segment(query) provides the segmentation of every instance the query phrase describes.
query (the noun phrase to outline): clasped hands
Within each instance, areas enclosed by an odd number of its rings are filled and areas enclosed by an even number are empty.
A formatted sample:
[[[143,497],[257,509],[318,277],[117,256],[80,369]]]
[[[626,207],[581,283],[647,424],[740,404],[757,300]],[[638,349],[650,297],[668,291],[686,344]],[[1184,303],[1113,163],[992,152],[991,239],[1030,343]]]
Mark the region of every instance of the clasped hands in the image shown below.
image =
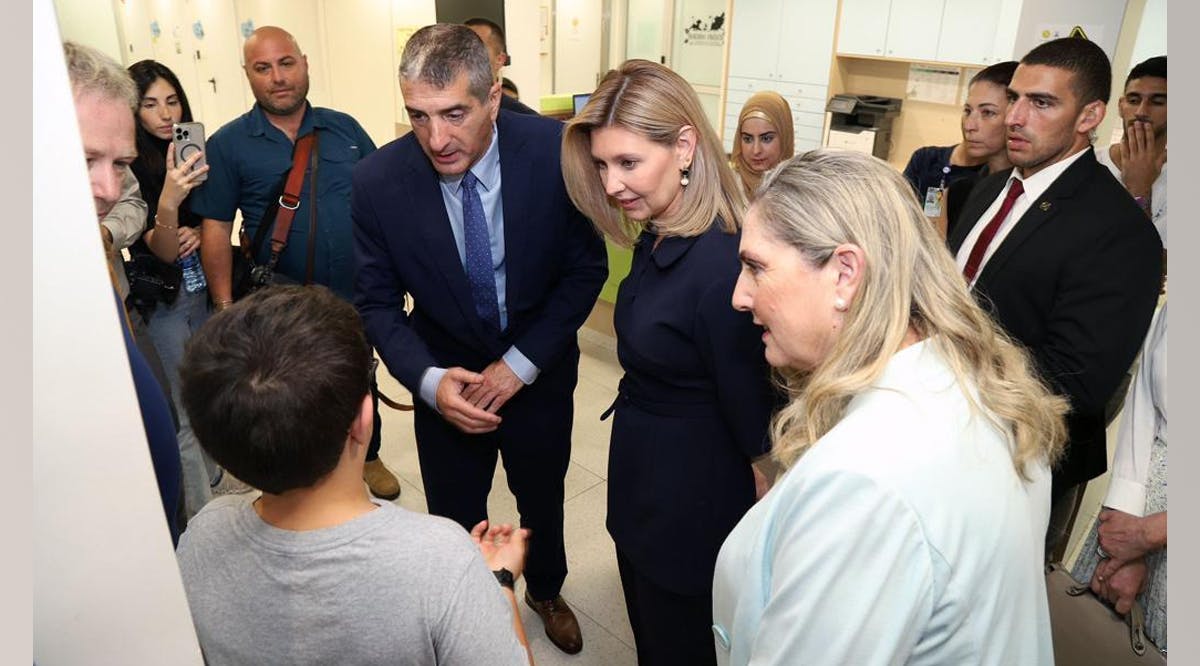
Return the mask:
[[[490,364],[479,374],[460,367],[449,368],[438,385],[435,397],[438,408],[444,418],[458,429],[469,434],[481,434],[494,431],[503,419],[495,413],[525,385],[501,358]]]
[[[1147,554],[1164,546],[1166,539],[1166,512],[1141,518],[1124,512],[1106,508],[1100,512],[1098,532],[1100,552],[1107,556],[1098,563],[1090,582],[1090,589],[1099,596],[1113,603],[1117,612],[1123,615],[1128,613],[1145,584],[1147,573],[1147,567],[1144,559]]]

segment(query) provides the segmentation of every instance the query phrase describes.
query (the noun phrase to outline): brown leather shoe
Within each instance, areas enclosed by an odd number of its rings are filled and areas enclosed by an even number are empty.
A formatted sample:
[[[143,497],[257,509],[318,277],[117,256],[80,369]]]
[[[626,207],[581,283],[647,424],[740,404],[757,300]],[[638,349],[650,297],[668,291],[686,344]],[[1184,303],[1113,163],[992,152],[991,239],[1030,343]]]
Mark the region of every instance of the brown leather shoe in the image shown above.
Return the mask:
[[[535,601],[526,589],[525,596],[525,601],[537,613],[544,623],[546,635],[554,645],[567,654],[575,654],[580,652],[582,648],[582,637],[576,617],[561,595],[557,596],[553,599],[544,601]]]
[[[400,496],[401,492],[400,482],[394,474],[386,468],[381,459],[376,459],[365,462],[363,477],[368,486],[371,493],[377,497],[388,500],[394,500]]]

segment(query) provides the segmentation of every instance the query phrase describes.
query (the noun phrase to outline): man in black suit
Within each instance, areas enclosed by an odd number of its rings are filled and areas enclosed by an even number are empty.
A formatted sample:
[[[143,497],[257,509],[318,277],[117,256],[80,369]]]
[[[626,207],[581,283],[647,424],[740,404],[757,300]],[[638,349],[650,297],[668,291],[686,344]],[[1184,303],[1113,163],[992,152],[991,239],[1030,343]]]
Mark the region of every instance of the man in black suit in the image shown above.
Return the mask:
[[[502,28],[496,23],[488,19],[476,17],[467,20],[463,23],[477,34],[484,43],[488,50],[494,77],[498,80],[502,79],[501,74],[502,68],[511,64],[511,58],[507,52],[506,39]],[[530,115],[538,115],[538,112],[513,97],[502,95],[500,102],[500,109]]]
[[[526,575],[526,600],[543,619],[550,640],[570,654],[583,647],[576,618],[559,593],[567,572],[563,540],[564,476],[568,468],[579,353],[576,337],[607,275],[605,245],[567,196],[560,169],[561,122],[499,110],[500,84],[493,76],[485,45],[465,25],[439,24],[419,29],[406,44],[400,68],[400,84],[413,131],[366,157],[354,170],[352,201],[356,264],[355,301],[369,336],[391,373],[418,398],[414,418],[418,453],[429,512],[454,519],[468,529],[487,516],[487,499],[499,453],[520,511],[522,526],[532,530]],[[414,300],[411,312],[404,311],[407,296]]]
[[[1070,400],[1067,450],[1054,471],[1050,523],[1046,538],[1048,558],[1064,545],[1087,481],[1105,472],[1107,462],[1104,407],[1134,359],[1147,330],[1158,296],[1162,245],[1153,226],[1116,179],[1095,159],[1090,137],[1104,117],[1111,86],[1111,67],[1101,47],[1087,40],[1066,37],[1034,47],[1021,61],[1008,88],[1007,151],[1014,168],[988,177],[975,188],[948,243],[981,304],[988,308],[1010,335],[1029,348],[1044,380]]]

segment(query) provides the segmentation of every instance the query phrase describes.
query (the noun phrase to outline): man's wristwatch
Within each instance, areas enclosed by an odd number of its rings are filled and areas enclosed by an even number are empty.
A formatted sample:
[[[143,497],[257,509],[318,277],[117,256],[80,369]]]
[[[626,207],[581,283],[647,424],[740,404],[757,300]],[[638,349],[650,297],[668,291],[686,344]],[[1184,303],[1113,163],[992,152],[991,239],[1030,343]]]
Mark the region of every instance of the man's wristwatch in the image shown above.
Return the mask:
[[[510,571],[505,568],[501,568],[492,572],[501,586],[506,587],[512,591],[514,588],[514,577],[511,571]]]
[[[1150,206],[1150,202],[1147,197],[1138,195],[1133,198],[1135,202],[1143,211],[1149,212]]]

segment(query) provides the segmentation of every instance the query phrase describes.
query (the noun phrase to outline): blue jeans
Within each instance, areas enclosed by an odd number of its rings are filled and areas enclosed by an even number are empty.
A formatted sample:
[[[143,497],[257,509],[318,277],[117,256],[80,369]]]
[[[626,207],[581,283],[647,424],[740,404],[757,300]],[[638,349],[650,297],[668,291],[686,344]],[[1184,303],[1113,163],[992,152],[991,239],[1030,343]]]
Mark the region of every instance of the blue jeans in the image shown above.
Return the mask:
[[[178,414],[179,428],[177,437],[183,474],[184,504],[187,518],[194,516],[212,497],[210,483],[217,478],[218,468],[202,449],[192,429],[182,402],[179,368],[187,340],[208,319],[207,290],[189,294],[182,286],[173,304],[158,303],[148,319],[150,337],[160,358],[170,386],[170,394]]]

